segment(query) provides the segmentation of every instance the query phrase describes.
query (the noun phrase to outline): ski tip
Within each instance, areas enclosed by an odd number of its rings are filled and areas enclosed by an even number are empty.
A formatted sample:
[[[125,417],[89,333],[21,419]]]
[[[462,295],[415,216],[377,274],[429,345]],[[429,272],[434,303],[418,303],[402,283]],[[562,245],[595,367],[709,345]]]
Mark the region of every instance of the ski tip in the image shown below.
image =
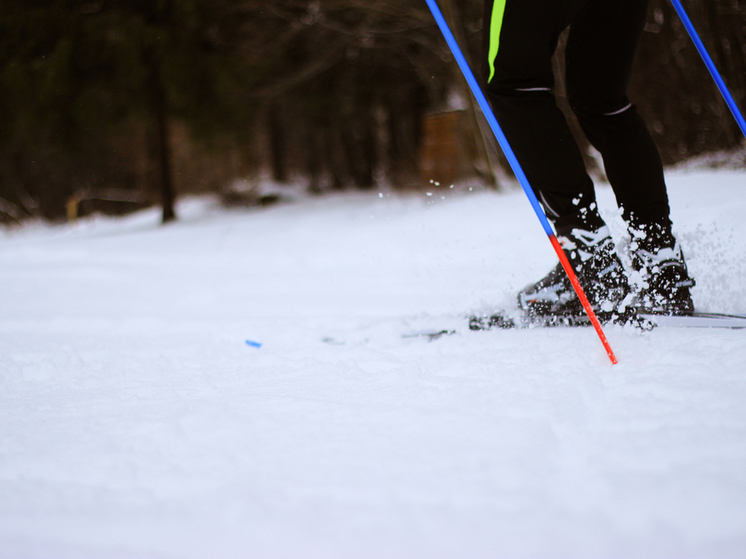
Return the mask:
[[[401,338],[426,338],[430,341],[435,340],[443,336],[456,334],[456,329],[444,329],[442,330],[424,331],[416,332],[412,332],[407,334],[403,334]]]

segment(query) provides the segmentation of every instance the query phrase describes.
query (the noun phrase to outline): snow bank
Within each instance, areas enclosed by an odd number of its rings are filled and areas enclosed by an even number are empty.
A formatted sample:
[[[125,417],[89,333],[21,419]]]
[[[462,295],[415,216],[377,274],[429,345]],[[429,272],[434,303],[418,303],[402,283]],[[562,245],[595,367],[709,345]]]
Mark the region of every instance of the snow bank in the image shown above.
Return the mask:
[[[345,195],[257,210],[220,210],[208,200],[189,200],[180,205],[181,222],[160,228],[155,210],[122,219],[97,218],[66,226],[30,226],[0,237],[0,558],[323,557],[733,557],[746,555],[746,331],[608,329],[607,334],[621,364],[612,368],[592,329],[468,332],[462,315],[509,305],[516,290],[552,267],[554,254],[519,190],[502,193],[436,191],[433,196]],[[686,170],[668,175],[674,222],[696,280],[695,303],[701,310],[746,312],[746,201],[743,171]],[[599,187],[600,206],[617,236],[624,234],[609,187]],[[457,334],[430,341],[401,335],[429,327],[457,328]]]

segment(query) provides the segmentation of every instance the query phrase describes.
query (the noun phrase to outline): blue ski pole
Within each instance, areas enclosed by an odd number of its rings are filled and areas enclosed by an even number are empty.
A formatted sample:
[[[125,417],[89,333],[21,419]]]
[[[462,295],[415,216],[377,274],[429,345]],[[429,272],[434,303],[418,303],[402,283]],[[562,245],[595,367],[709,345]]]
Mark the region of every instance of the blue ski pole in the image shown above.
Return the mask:
[[[709,54],[682,5],[680,0],[671,0],[673,5],[686,29],[700,54],[729,108],[736,120],[745,137],[746,135],[746,122],[735,101],[722,78]]]
[[[528,198],[578,296],[612,363],[617,364],[617,359],[587,298],[568,259],[563,250],[530,184],[509,143],[497,121],[491,108],[439,8],[435,0],[426,0],[429,7],[445,39],[484,115],[524,192]]]

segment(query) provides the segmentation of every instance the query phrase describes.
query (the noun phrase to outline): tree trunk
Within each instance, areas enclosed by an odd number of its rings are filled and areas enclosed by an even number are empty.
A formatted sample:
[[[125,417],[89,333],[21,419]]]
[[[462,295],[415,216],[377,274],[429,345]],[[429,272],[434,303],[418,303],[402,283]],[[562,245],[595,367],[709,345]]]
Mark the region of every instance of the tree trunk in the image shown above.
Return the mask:
[[[270,155],[273,181],[280,183],[284,183],[288,182],[288,174],[286,152],[287,149],[285,135],[282,124],[280,109],[277,103],[273,102],[270,106],[268,112],[269,141],[270,145]]]
[[[174,207],[175,201],[171,155],[169,140],[169,132],[166,97],[161,75],[160,63],[157,58],[151,56],[150,65],[150,81],[151,107],[156,127],[159,175],[161,202],[163,210],[162,217],[162,223],[167,223],[176,219],[176,215]]]
[[[307,129],[306,142],[306,169],[309,178],[308,191],[313,194],[320,194],[322,190],[321,185],[321,142],[320,133],[317,127],[313,125]]]
[[[341,137],[338,124],[335,117],[331,117],[328,121],[323,131],[325,155],[332,188],[335,190],[342,190],[345,186],[345,178],[343,167],[343,157],[341,145]]]

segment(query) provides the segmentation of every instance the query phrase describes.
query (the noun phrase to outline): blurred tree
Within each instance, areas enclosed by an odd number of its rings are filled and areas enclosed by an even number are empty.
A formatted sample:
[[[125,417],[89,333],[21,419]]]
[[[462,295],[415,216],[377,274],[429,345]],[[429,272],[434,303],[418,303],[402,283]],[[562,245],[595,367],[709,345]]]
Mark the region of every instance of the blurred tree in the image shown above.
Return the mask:
[[[741,133],[674,9],[668,0],[652,0],[647,25],[641,42],[631,89],[631,97],[636,101],[658,144],[665,163],[671,164],[704,152],[736,147],[744,140]],[[746,110],[746,0],[683,0],[683,4],[741,110]]]
[[[174,137],[182,137],[183,124],[200,143],[224,151],[242,146],[267,146],[264,152],[253,147],[249,156],[281,182],[304,176],[314,191],[351,185],[368,189],[384,177],[396,185],[417,184],[423,118],[429,112],[453,107],[453,92],[462,89],[450,54],[423,0],[4,0],[0,16],[0,215],[19,220],[31,214],[53,219],[65,215],[65,202],[79,190],[112,187],[132,190],[141,189],[143,160],[154,162],[149,182],[161,195],[164,222],[173,218],[174,178]],[[741,137],[668,0],[651,0],[649,19],[640,49],[631,95],[648,121],[667,164],[702,152],[738,146]],[[746,100],[746,0],[683,0],[741,108]],[[449,0],[443,4],[453,15],[452,23],[476,71],[481,57],[483,0]]]
[[[0,111],[3,155],[1,197],[31,213],[40,212],[50,218],[60,214],[64,199],[82,184],[98,181],[85,170],[97,168],[97,158],[105,157],[103,141],[129,117],[149,121],[158,165],[158,184],[165,222],[174,218],[174,191],[168,128],[171,117],[186,122],[198,137],[210,138],[230,131],[239,140],[247,140],[251,105],[245,101],[249,70],[241,51],[240,35],[245,29],[242,13],[230,0],[116,0],[102,1],[64,0],[5,0],[0,23],[0,82],[3,96]],[[45,200],[38,208],[28,201],[35,199]],[[65,172],[55,162],[74,167]],[[49,173],[42,182],[36,174]]]
[[[256,66],[265,69],[251,94],[259,102],[273,107],[270,120],[275,178],[280,181],[288,176],[288,170],[276,162],[284,162],[295,167],[294,171],[309,177],[310,188],[318,191],[322,182],[338,189],[348,183],[365,189],[374,185],[377,173],[384,173],[396,184],[411,182],[416,175],[421,120],[425,110],[443,104],[452,85],[449,56],[425,4],[409,0],[329,0],[323,1],[280,0],[270,3],[245,1],[244,5],[251,8],[257,32],[247,49]],[[276,112],[279,108],[287,117],[278,119]],[[276,150],[297,154],[293,158]]]

